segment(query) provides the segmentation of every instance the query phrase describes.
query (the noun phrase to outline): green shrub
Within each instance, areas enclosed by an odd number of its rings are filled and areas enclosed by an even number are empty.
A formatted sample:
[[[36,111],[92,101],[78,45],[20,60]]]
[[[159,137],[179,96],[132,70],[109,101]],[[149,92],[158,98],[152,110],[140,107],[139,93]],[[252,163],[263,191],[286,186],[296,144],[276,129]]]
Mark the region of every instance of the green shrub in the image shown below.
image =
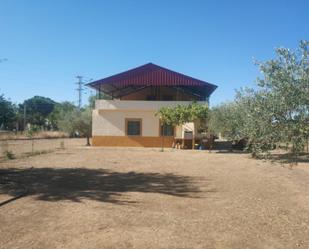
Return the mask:
[[[5,157],[6,159],[11,160],[15,159],[15,156],[13,152],[9,151],[5,151]]]

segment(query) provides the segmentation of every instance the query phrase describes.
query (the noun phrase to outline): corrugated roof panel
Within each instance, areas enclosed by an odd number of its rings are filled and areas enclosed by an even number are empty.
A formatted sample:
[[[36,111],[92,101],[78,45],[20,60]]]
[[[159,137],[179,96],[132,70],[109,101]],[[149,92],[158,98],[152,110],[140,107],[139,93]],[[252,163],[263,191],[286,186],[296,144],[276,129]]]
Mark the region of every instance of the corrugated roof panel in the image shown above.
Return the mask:
[[[151,63],[149,63],[144,65],[121,73],[99,80],[89,83],[88,86],[97,89],[101,89],[110,84],[118,87],[122,88],[130,86],[171,86],[175,87],[180,86],[186,87],[184,86],[196,87],[206,89],[209,96],[217,87],[217,86],[207,82],[190,77],[185,75],[159,66]]]

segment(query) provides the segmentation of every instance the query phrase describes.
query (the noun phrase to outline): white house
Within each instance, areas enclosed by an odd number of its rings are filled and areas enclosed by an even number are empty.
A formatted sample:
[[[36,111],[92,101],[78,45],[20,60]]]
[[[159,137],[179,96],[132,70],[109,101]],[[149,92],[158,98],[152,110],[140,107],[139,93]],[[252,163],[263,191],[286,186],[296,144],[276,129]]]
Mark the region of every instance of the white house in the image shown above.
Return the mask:
[[[164,147],[170,147],[174,145],[178,142],[184,147],[190,147],[192,143],[193,135],[199,140],[199,134],[194,132],[194,123],[189,123],[179,127],[161,126],[159,118],[155,114],[161,107],[165,106],[188,105],[194,101],[207,104],[210,96],[217,86],[170,70],[150,63],[131,70],[89,83],[88,85],[97,90],[98,101],[97,99],[93,113],[92,145],[97,146],[127,146],[160,147],[164,141]]]

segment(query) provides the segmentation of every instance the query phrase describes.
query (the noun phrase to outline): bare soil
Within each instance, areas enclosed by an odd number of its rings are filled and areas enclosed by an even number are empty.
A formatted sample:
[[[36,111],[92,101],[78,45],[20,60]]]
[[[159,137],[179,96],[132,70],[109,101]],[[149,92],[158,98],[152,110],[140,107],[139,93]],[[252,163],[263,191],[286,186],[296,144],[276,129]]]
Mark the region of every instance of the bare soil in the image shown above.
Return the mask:
[[[248,154],[182,150],[167,150],[161,153],[159,149],[129,148],[107,148],[83,147],[84,140],[72,140],[64,150],[56,149],[51,153],[0,162],[0,204],[0,243],[0,248],[142,248],[257,248],[309,248],[309,163],[304,160],[291,170],[287,164],[251,159]]]

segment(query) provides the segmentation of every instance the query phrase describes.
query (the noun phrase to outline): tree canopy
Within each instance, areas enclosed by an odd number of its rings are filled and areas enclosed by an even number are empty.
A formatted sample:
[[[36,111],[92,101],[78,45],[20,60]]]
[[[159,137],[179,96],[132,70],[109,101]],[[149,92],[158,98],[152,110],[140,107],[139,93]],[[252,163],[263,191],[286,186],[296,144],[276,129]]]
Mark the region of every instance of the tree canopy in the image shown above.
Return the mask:
[[[4,95],[0,95],[0,129],[13,129],[16,119],[16,114],[15,116],[16,110],[16,106],[10,101],[5,98]]]
[[[25,108],[26,112],[26,122],[31,124],[33,125],[40,126],[42,127],[47,125],[46,123],[48,115],[53,111],[57,103],[49,98],[48,98],[40,96],[35,96],[31,98],[26,100],[21,104],[19,106],[19,112],[22,114]]]
[[[276,58],[265,62],[261,62],[257,63],[263,76],[257,79],[257,87],[253,89],[243,89],[237,92],[236,98],[234,102],[218,106],[212,109],[210,116],[210,123],[213,130],[217,132],[221,132],[225,137],[231,140],[238,140],[243,138],[247,140],[247,148],[251,151],[254,156],[260,156],[267,155],[269,151],[277,145],[286,144],[295,157],[304,150],[305,143],[308,143],[309,129],[309,62],[308,58],[309,46],[309,41],[301,41],[298,48],[294,51],[286,48],[282,48],[276,49]]]
[[[178,105],[175,107],[162,107],[156,114],[160,119],[163,124],[172,125],[174,126],[179,125],[190,122],[193,122],[201,120],[206,120],[206,119],[208,115],[208,106],[206,105],[194,102],[188,105]]]
[[[57,125],[59,129],[66,132],[72,136],[76,136],[85,137],[87,138],[87,145],[90,145],[89,138],[91,137],[92,125],[92,112],[91,108],[87,107],[80,110],[77,108],[66,113],[66,115],[59,117]]]
[[[78,136],[87,138],[87,145],[90,145],[90,139],[92,131],[92,109],[94,105],[94,98],[89,98],[89,105],[85,107],[80,109],[76,107],[76,106],[69,102],[64,102],[56,106],[52,116],[57,129],[67,132],[71,136]]]
[[[17,107],[2,95],[0,95],[0,129],[4,129],[13,130],[17,124],[27,130],[27,134],[33,135],[33,133],[42,129],[62,130],[72,136],[77,135],[81,137],[87,137],[87,144],[89,144],[89,138],[91,135],[91,113],[94,101],[93,100],[89,102],[89,106],[79,109],[72,103],[67,101],[60,103],[58,103],[48,98],[37,96],[26,100]],[[30,124],[30,127],[23,127],[23,123]],[[24,115],[24,110],[26,110],[26,115]],[[23,120],[25,116],[27,120]]]
[[[56,103],[53,110],[48,116],[48,118],[51,124],[51,127],[54,129],[59,129],[59,123],[67,114],[72,112],[78,108],[72,103],[68,101],[65,101],[61,103]]]

